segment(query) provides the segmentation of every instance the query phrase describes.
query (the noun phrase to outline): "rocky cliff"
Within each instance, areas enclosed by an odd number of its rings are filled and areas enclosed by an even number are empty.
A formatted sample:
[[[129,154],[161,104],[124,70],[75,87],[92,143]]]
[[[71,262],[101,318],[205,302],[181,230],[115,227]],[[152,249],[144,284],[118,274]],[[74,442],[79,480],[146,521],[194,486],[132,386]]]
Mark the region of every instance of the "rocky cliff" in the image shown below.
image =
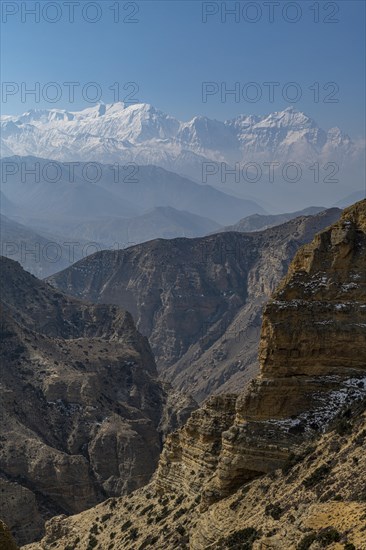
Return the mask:
[[[278,227],[252,234],[224,233],[196,239],[157,240],[117,252],[103,251],[81,261],[49,279],[50,283],[64,292],[94,302],[120,305],[132,313],[138,328],[149,339],[160,372],[179,389],[191,392],[199,401],[218,391],[236,391],[256,373],[262,307],[286,271],[290,261],[299,247],[313,238],[315,234],[339,218],[339,209],[331,209],[312,216],[298,218]]]
[[[69,544],[74,548],[142,549],[151,547],[199,550],[212,549],[277,549],[302,550],[322,548],[365,550],[366,494],[365,490],[366,462],[364,451],[366,432],[366,200],[344,211],[340,220],[299,251],[292,263],[288,274],[265,309],[261,337],[260,354],[261,372],[248,389],[239,396],[225,395],[210,398],[202,408],[194,412],[184,427],[168,437],[153,482],[148,486],[133,493],[130,498],[113,499],[71,519],[55,518],[48,524],[46,537],[28,550],[62,550]]]
[[[0,265],[2,286],[1,321],[0,329],[3,343],[1,355],[1,373],[0,514],[20,542],[32,541],[42,533],[44,520],[58,513],[75,513],[94,505],[107,497],[126,493],[148,482],[156,467],[161,448],[162,438],[169,429],[178,427],[192,409],[192,404],[183,398],[173,407],[165,389],[158,380],[155,363],[147,340],[137,332],[130,314],[114,306],[86,304],[65,296],[26,272],[14,261],[2,258]]]
[[[310,439],[327,425],[343,405],[366,393],[366,200],[346,210],[338,222],[315,237],[311,244],[304,246],[296,255],[286,277],[265,309],[259,350],[260,374],[251,384],[248,390],[239,396],[236,402],[235,418],[231,427],[223,433],[220,454],[214,475],[207,478],[207,483],[200,483],[207,504],[226,496],[244,482],[281,467],[291,453],[301,451],[304,441]],[[181,431],[183,435],[171,437],[164,450],[159,467],[163,486],[169,469],[178,466],[169,459],[170,453],[181,454],[180,468],[186,472],[188,468],[185,459],[185,440],[192,418]],[[198,476],[205,479],[200,469]],[[189,487],[194,490],[192,480]]]

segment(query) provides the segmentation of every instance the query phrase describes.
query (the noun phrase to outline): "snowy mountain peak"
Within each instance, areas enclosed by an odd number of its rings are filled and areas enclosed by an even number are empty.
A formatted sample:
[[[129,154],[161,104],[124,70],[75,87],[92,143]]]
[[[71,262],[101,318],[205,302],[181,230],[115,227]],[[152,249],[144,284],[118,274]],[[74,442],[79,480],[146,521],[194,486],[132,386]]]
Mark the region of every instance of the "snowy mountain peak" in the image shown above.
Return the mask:
[[[321,129],[312,118],[292,106],[283,110],[264,115],[239,115],[234,119],[223,122],[200,115],[186,122],[182,122],[147,103],[127,104],[119,102],[110,104],[101,103],[80,111],[71,112],[59,109],[29,111],[20,116],[5,116],[1,118],[2,123],[1,156],[20,155],[31,155],[68,161],[73,160],[108,162],[136,162],[140,164],[156,165],[197,179],[202,178],[202,160],[225,162],[230,165],[252,161],[276,160],[280,161],[313,162],[319,158],[341,160],[354,153],[356,146],[339,128],[333,128],[327,132]]]
[[[73,120],[74,116],[73,113],[60,109],[32,109],[17,117],[12,117],[12,120],[19,125],[20,124],[32,124],[37,123],[46,124],[50,122],[64,121],[68,121]]]
[[[260,124],[263,126],[267,126],[271,127],[275,126],[280,127],[290,127],[294,128],[303,127],[311,127],[309,128],[317,127],[315,121],[302,112],[293,107],[289,107],[282,111],[272,113],[265,117]]]

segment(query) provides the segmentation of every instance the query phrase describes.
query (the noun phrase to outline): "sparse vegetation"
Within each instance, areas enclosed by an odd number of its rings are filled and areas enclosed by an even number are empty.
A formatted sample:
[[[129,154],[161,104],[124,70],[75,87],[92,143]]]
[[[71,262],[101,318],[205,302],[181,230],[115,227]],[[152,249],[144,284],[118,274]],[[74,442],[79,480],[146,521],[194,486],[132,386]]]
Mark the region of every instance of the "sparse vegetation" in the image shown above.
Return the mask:
[[[312,544],[316,539],[316,534],[317,533],[314,532],[306,534],[299,543],[296,548],[296,550],[308,550]]]
[[[338,419],[335,423],[334,428],[337,434],[342,436],[350,434],[352,431],[352,425],[345,417]]]
[[[282,511],[281,507],[277,504],[270,504],[266,506],[265,511],[266,514],[271,516],[272,518],[276,520],[280,519],[281,515],[282,515]]]
[[[317,533],[314,531],[304,536],[301,540],[296,549],[297,550],[308,550],[314,542],[319,542],[320,546],[324,548],[328,546],[334,542],[339,542],[341,538],[340,534],[335,528],[331,527],[326,528],[321,530]]]
[[[259,533],[256,529],[252,527],[248,527],[232,534],[228,537],[219,541],[219,548],[235,550],[252,550],[253,544],[259,537]]]
[[[129,520],[127,520],[123,525],[122,523],[121,530],[122,531],[126,531],[132,526],[132,522]]]
[[[296,454],[292,452],[289,454],[287,459],[282,467],[282,471],[284,475],[288,475],[292,468],[304,460],[307,456],[311,455],[314,451],[314,447],[310,446],[309,446],[300,454]]]
[[[176,504],[178,505],[182,503],[185,498],[186,497],[182,494],[178,496],[176,500]]]
[[[89,538],[87,549],[88,550],[93,550],[98,544],[98,540],[92,535],[90,535]]]
[[[315,486],[319,483],[324,480],[324,478],[328,475],[331,470],[331,468],[327,465],[323,465],[319,467],[314,471],[314,472],[303,481],[303,485],[307,488],[311,488]]]
[[[154,507],[154,505],[152,504],[150,504],[144,508],[140,511],[140,516],[142,516],[151,511]]]
[[[94,523],[90,529],[90,533],[95,534],[97,534],[99,529],[98,525],[95,522],[95,525]]]
[[[130,531],[130,539],[133,540],[137,540],[138,536],[139,538],[139,533],[137,528],[131,528]]]
[[[182,508],[176,511],[173,517],[173,521],[177,520],[177,519],[183,515],[184,515],[187,510],[185,507]]]
[[[336,529],[332,527],[328,527],[318,533],[316,539],[321,545],[321,546],[325,547],[329,545],[334,542],[339,542],[341,538],[340,534]]]
[[[360,445],[358,446],[364,445],[366,438],[366,430],[362,430],[355,439],[355,440],[356,445]]]
[[[160,513],[156,515],[155,522],[156,520],[156,524],[157,523],[161,521],[170,514],[169,509],[168,510],[167,506],[163,506]]]

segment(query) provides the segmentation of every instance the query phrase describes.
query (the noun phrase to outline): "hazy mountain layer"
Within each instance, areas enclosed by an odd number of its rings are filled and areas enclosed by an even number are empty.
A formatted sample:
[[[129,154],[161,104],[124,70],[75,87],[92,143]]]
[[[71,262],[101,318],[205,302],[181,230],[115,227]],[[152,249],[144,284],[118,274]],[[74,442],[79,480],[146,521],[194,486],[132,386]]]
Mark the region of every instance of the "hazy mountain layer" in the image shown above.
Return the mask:
[[[95,251],[95,247],[91,248],[90,241],[78,239],[73,239],[73,241],[65,236],[63,240],[58,236],[54,236],[40,233],[1,214],[0,216],[1,254],[6,257],[19,262],[22,266],[26,270],[39,278],[44,278],[68,267],[76,261],[88,255],[88,251],[90,252]],[[98,245],[99,250],[107,246]]]
[[[59,234],[51,235],[41,228],[37,231],[0,214],[1,254],[19,262],[23,268],[40,278],[44,278],[65,269],[80,259],[100,250],[108,248],[117,249],[159,238],[194,237],[204,235],[220,228],[218,224],[206,218],[168,207],[158,207],[134,218],[109,218],[83,222],[53,223],[53,230]]]
[[[125,247],[159,238],[170,239],[180,237],[194,237],[203,236],[214,231],[220,230],[220,225],[209,219],[184,211],[178,210],[168,207],[156,207],[139,216],[132,218],[107,218],[103,220],[96,220],[73,224],[63,228],[65,235],[69,237],[83,239],[87,241],[104,243],[106,247]]]
[[[244,216],[256,213],[265,213],[265,210],[254,201],[249,199],[239,199],[209,185],[200,185],[174,173],[154,166],[136,166],[134,175],[121,169],[117,175],[110,165],[98,165],[99,172],[87,171],[88,163],[80,163],[71,170],[67,163],[56,163],[49,160],[32,157],[13,157],[0,160],[0,166],[4,174],[11,170],[15,173],[2,176],[2,193],[17,209],[17,221],[30,225],[37,225],[51,232],[58,228],[67,228],[69,223],[75,222],[134,217],[156,207],[169,207],[208,218],[221,225],[235,222]],[[12,212],[7,212],[6,200],[1,212],[12,219]],[[31,175],[26,171],[36,170],[37,176]],[[95,184],[89,180],[97,175]]]

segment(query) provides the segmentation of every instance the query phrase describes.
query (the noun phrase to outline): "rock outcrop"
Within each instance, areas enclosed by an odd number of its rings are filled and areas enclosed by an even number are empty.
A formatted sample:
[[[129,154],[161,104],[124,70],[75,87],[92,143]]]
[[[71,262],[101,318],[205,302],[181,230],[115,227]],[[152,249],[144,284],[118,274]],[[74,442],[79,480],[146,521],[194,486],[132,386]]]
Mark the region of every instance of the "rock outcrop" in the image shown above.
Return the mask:
[[[16,262],[3,258],[0,265],[2,286],[1,336],[2,340],[1,365],[1,395],[0,484],[1,490],[0,515],[14,532],[19,543],[30,542],[41,535],[45,520],[57,514],[77,513],[108,497],[127,493],[148,482],[157,465],[163,437],[172,427],[176,428],[192,412],[193,404],[187,399],[181,398],[175,410],[167,394],[169,390],[159,382],[155,364],[147,339],[137,332],[130,314],[115,306],[88,304],[63,295],[24,271]]]
[[[92,255],[49,279],[50,283],[62,291],[91,302],[121,305],[132,313],[139,331],[148,337],[160,372],[177,388],[190,393],[199,401],[219,391],[235,392],[257,373],[257,350],[259,339],[262,307],[286,272],[290,261],[299,247],[313,238],[315,234],[337,220],[341,212],[337,209],[330,209],[313,216],[300,217],[281,226],[252,234],[224,233],[197,239],[176,239],[169,241],[158,240],[119,251],[105,251]]]
[[[192,414],[185,426],[167,438],[157,471],[150,485],[133,493],[130,498],[113,499],[70,519],[54,518],[48,525],[45,539],[27,550],[62,550],[69,544],[74,548],[106,548],[142,549],[150,546],[168,550],[175,548],[197,550],[234,548],[260,550],[267,548],[297,550],[325,547],[366,550],[364,520],[366,516],[365,492],[366,460],[364,451],[366,432],[366,201],[362,201],[344,211],[340,220],[299,251],[291,265],[288,274],[265,309],[260,346],[261,373],[241,396],[226,395],[211,397],[203,407]],[[360,346],[353,346],[353,334]]]

